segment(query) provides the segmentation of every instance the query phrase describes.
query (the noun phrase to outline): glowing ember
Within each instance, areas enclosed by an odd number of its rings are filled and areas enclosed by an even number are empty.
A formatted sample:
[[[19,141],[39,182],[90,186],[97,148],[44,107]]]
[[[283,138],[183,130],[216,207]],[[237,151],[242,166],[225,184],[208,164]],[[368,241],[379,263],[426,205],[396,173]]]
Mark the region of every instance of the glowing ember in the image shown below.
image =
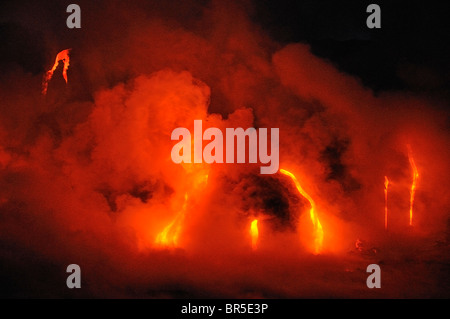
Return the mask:
[[[385,181],[384,185],[385,187],[384,191],[385,197],[385,230],[387,230],[388,220],[388,214],[387,201],[388,189],[389,181],[386,175],[385,177]]]
[[[69,55],[69,53],[71,49],[67,49],[58,53],[56,57],[55,62],[52,68],[48,71],[46,73],[44,76],[42,87],[42,94],[44,95],[47,93],[48,83],[51,79],[53,75],[54,72],[58,66],[60,61],[64,62],[63,72],[63,76],[66,83],[68,82],[67,76],[67,72],[69,65],[70,60]]]
[[[414,159],[412,155],[412,151],[410,146],[409,144],[407,145],[408,151],[408,155],[409,161],[413,171],[413,181],[411,186],[410,197],[410,209],[409,213],[410,217],[409,225],[412,226],[413,213],[413,209],[415,193],[417,182],[419,176],[418,172]]]
[[[158,234],[156,238],[155,243],[162,246],[178,246],[178,241],[180,234],[183,221],[184,220],[187,203],[188,196],[186,192],[184,203],[181,211],[179,212],[171,223],[165,227],[163,231]]]
[[[250,230],[252,241],[252,249],[255,250],[257,249],[257,243],[259,234],[258,229],[258,224],[257,226],[258,220],[256,219],[252,221],[251,225]]]
[[[321,251],[323,243],[323,229],[321,224],[317,216],[316,210],[316,206],[314,201],[302,188],[300,184],[294,175],[290,172],[280,168],[280,172],[290,177],[294,182],[299,193],[308,200],[311,206],[310,213],[310,217],[312,221],[314,228],[315,253],[317,254]]]

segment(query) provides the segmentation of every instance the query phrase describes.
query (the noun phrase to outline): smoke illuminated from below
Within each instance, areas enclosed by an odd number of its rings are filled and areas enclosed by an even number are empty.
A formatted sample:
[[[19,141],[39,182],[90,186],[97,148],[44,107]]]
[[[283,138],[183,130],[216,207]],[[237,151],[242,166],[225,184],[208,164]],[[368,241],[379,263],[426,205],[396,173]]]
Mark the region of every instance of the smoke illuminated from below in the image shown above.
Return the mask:
[[[77,291],[84,297],[275,297],[413,297],[448,296],[447,286],[437,287],[439,269],[448,258],[450,200],[446,184],[449,174],[448,121],[439,99],[418,98],[409,92],[373,91],[358,78],[348,74],[329,61],[314,55],[316,47],[301,43],[279,44],[247,15],[247,1],[197,1],[196,9],[162,0],[149,6],[149,1],[118,2],[113,6],[85,2],[83,30],[53,30],[54,22],[42,29],[37,25],[26,27],[42,34],[24,55],[3,63],[0,115],[0,290],[8,293],[0,296],[73,296],[61,280],[68,262],[81,265],[87,285]],[[178,127],[195,133],[196,120],[203,124],[199,140],[210,146],[208,154],[219,157],[219,140],[202,138],[207,129],[215,128],[226,133],[227,128],[279,128],[278,150],[282,174],[261,174],[260,163],[250,163],[250,152],[244,152],[244,163],[238,163],[239,146],[245,151],[253,139],[243,135],[242,143],[234,143],[234,163],[173,163],[171,133]],[[367,289],[363,276],[366,264],[381,261],[395,283],[377,291]],[[410,275],[417,270],[428,275],[411,290]],[[22,60],[33,62],[33,68],[15,64]],[[195,138],[187,149],[195,155]],[[267,154],[276,148],[267,139]],[[36,279],[43,284],[29,290]]]

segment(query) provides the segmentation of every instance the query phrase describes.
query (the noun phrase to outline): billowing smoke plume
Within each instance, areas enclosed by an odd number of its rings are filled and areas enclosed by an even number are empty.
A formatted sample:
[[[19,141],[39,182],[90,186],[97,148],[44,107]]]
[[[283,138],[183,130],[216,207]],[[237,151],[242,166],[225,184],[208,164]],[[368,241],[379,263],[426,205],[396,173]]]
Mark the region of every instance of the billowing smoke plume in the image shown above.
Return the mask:
[[[379,243],[385,240],[384,217],[384,179],[389,177],[389,229],[396,234],[408,234],[410,187],[413,178],[406,144],[411,146],[420,175],[415,196],[414,232],[436,239],[446,230],[450,200],[447,187],[449,148],[448,113],[444,112],[440,101],[405,93],[375,93],[356,78],[341,72],[335,65],[313,55],[307,43],[282,46],[267,35],[261,26],[251,21],[252,4],[222,1],[169,3],[141,1],[111,1],[79,2],[82,11],[82,29],[65,29],[65,2],[29,3],[25,6],[9,2],[7,8],[16,18],[2,17],[4,27],[23,48],[16,62],[1,66],[0,107],[0,285],[4,296],[185,297],[248,297],[351,296],[366,287],[354,283],[365,282],[364,266],[349,266],[345,258],[358,238]],[[241,164],[174,164],[170,159],[172,130],[177,127],[193,129],[193,120],[201,119],[206,127],[280,127],[280,167],[293,172],[315,202],[324,232],[322,268],[317,268],[311,252],[309,202],[298,194],[291,179],[281,174],[262,176],[256,166]],[[156,248],[155,238],[186,205],[178,247]],[[42,77],[51,66],[58,51],[72,47],[67,86],[61,72],[55,72],[44,97],[41,93]],[[83,268],[83,290],[73,292],[65,288],[65,267],[74,262]],[[250,222],[259,219],[258,251],[251,252]],[[401,288],[390,288],[385,296],[403,296]],[[400,287],[404,287],[410,278],[397,278]],[[423,290],[424,295],[440,292]]]

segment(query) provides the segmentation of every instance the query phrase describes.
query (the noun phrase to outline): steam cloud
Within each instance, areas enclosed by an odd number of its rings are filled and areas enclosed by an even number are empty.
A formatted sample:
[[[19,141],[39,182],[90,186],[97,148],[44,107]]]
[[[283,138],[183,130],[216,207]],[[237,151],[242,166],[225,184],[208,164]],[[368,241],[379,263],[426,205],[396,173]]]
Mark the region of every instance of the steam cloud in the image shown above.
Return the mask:
[[[358,237],[372,242],[384,237],[384,175],[390,179],[389,193],[390,225],[394,232],[407,234],[411,173],[405,144],[411,144],[420,173],[415,205],[416,232],[424,237],[438,238],[446,229],[450,200],[447,187],[449,148],[448,113],[444,112],[440,101],[403,92],[375,94],[357,79],[338,70],[332,63],[314,56],[307,44],[280,45],[249,18],[253,6],[246,2],[184,2],[175,4],[141,1],[111,1],[81,2],[83,27],[75,33],[64,28],[64,3],[28,4],[21,9],[18,4],[8,3],[9,11],[18,13],[4,24],[22,30],[16,41],[30,40],[23,56],[30,61],[2,66],[0,93],[0,285],[3,296],[182,297],[248,297],[351,296],[359,294],[355,281],[365,282],[364,261],[351,264],[345,257]],[[192,128],[194,119],[201,119],[211,127],[280,127],[280,168],[291,169],[316,202],[325,233],[324,244],[326,253],[320,257],[321,269],[300,240],[296,228],[307,233],[308,226],[308,202],[298,196],[290,180],[282,176],[261,176],[255,166],[222,164],[199,168],[176,165],[170,159],[172,129],[179,127]],[[193,193],[183,230],[183,250],[156,250],[153,239],[175,215],[186,192],[193,187],[197,170],[208,175],[208,185]],[[54,74],[45,97],[41,95],[41,79],[58,52],[72,47],[68,86],[59,71]],[[78,263],[83,271],[83,289],[71,292],[64,286],[67,264]],[[252,254],[248,232],[252,215],[259,217],[260,252]],[[350,267],[354,267],[339,280],[328,282],[325,278]],[[404,295],[401,288],[391,287],[386,296]],[[401,287],[409,278],[397,279]],[[424,296],[440,292],[423,290]]]

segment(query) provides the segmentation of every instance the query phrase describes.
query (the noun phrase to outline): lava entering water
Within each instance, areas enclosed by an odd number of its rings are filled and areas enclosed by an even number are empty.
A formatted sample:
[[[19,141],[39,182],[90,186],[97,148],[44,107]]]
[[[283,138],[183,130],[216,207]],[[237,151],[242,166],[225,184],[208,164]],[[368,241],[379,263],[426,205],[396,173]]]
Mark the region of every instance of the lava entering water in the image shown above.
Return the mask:
[[[409,217],[410,217],[409,221],[409,225],[412,226],[413,213],[413,209],[415,193],[417,182],[419,176],[418,172],[414,159],[412,155],[412,150],[410,145],[409,144],[407,145],[408,151],[408,155],[409,161],[413,171],[413,181],[411,186],[410,197],[410,204]]]
[[[299,182],[295,176],[290,172],[280,168],[280,172],[290,177],[294,182],[296,187],[300,194],[308,200],[311,206],[310,213],[310,217],[312,221],[314,229],[315,254],[319,254],[321,252],[323,244],[323,235],[324,235],[322,226],[317,216],[316,207],[314,200],[303,190]]]
[[[48,83],[51,79],[53,75],[54,72],[58,66],[60,61],[64,62],[63,70],[62,74],[66,83],[68,82],[67,76],[67,72],[69,65],[70,60],[69,55],[71,49],[65,49],[57,54],[54,65],[53,66],[50,70],[45,73],[42,86],[42,94],[44,95],[47,93]]]
[[[255,250],[257,249],[258,235],[259,237],[258,224],[257,226],[258,220],[256,219],[252,221],[251,225],[250,230],[252,241],[252,249]]]
[[[172,222],[164,228],[164,230],[159,233],[155,239],[155,243],[162,246],[177,246],[180,233],[186,210],[188,197],[186,192],[182,209],[176,216]]]

